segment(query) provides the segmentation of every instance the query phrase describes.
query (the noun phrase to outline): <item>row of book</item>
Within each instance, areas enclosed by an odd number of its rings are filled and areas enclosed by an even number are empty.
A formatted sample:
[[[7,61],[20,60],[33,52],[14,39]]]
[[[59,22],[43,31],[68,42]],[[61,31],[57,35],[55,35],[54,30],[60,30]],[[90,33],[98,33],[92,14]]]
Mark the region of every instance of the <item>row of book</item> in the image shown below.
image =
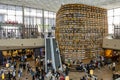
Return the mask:
[[[102,43],[104,36],[106,36],[108,28],[107,21],[107,10],[105,9],[95,7],[81,4],[70,4],[68,5],[63,5],[59,10],[56,17],[56,39],[58,42],[61,54],[68,55],[68,54],[71,55],[76,53],[80,55],[82,54],[80,53],[85,53],[84,57],[86,57],[85,58],[89,56],[86,56],[86,55],[90,53],[91,54],[96,54],[101,52],[102,48]],[[98,50],[100,47],[101,49],[98,52]],[[67,56],[66,59],[68,58]],[[71,57],[73,57],[72,55]],[[97,50],[94,50],[95,49]],[[69,57],[70,59],[70,56]],[[77,56],[76,57],[77,59]]]

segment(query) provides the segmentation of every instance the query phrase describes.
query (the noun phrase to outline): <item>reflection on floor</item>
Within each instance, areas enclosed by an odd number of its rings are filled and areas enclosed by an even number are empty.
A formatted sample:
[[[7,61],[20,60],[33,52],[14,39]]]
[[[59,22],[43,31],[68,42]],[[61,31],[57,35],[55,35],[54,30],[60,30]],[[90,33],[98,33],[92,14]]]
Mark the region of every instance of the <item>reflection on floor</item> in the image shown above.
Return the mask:
[[[113,80],[112,77],[112,72],[106,65],[105,67],[99,70],[97,69],[95,69],[94,74],[97,75],[98,79],[99,80],[103,79],[104,80]],[[70,72],[69,75],[71,80],[81,80],[79,79],[85,75],[85,73],[83,72]]]
[[[105,66],[99,70],[98,69],[95,69],[94,74],[97,75],[98,78],[98,80],[104,79],[103,80],[114,80],[112,79],[112,70],[108,68],[108,66]],[[71,72],[69,73],[70,80],[80,80],[81,77],[83,77],[86,74],[84,72]],[[26,80],[26,78],[28,78],[27,80],[32,80],[32,77],[30,73],[27,73],[27,71],[23,71],[22,78],[20,80]],[[29,61],[30,64],[34,70],[35,69],[35,62],[34,61]],[[18,78],[18,75],[16,76],[17,77],[17,80],[19,80]],[[120,64],[119,64],[120,65]],[[118,65],[117,65],[118,66]],[[17,66],[18,67],[18,66]],[[120,66],[119,66],[120,67]]]
[[[108,66],[105,66],[100,69],[101,70],[95,69],[94,72],[94,76],[95,74],[98,78],[98,80],[102,80],[100,79],[107,80],[113,80],[112,76],[113,78],[113,74],[112,69],[109,69]],[[80,78],[81,78],[86,75],[85,74],[84,72],[70,72],[69,75],[71,80],[80,80]],[[116,64],[116,71],[120,71],[120,62]],[[90,62],[90,61],[91,60],[87,59],[82,61],[85,63],[86,63],[86,64]]]

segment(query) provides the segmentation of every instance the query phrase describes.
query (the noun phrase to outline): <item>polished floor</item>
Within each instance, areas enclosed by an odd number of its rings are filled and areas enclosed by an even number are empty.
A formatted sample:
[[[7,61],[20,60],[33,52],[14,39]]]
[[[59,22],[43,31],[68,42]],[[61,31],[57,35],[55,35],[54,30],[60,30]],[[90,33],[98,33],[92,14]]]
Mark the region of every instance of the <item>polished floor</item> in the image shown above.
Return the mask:
[[[107,80],[113,80],[112,77],[112,70],[110,69],[106,66],[105,67],[100,69],[101,70],[95,69],[94,72],[94,76],[95,74],[98,78],[98,80],[102,80],[100,79]],[[81,78],[86,74],[83,72],[70,72],[69,75],[71,80],[80,80],[80,78]]]
[[[98,78],[98,80],[102,80],[100,79],[107,80],[113,80],[112,76],[113,78],[113,73],[112,69],[107,66],[105,66],[100,69],[101,70],[95,69],[94,72],[94,76],[95,74]],[[69,75],[70,79],[73,80],[80,80],[80,78],[81,78],[86,75],[85,74],[84,72],[70,72]],[[117,63],[116,66],[116,71],[120,71],[120,63]],[[90,60],[87,59],[87,60],[82,61],[85,63],[89,63]]]
[[[113,74],[112,70],[107,67],[109,66],[105,66],[99,70],[97,69],[94,70],[94,74],[98,77],[98,80],[104,79],[102,80],[114,80],[112,78],[112,74]],[[85,75],[85,73],[83,72],[70,72],[69,74],[70,80],[81,80],[79,79]],[[22,77],[19,79],[17,74],[16,77],[17,75],[17,80],[28,80],[32,80],[32,78],[30,73],[27,73],[27,71],[23,71]],[[34,61],[29,61],[29,62],[32,67],[32,69],[35,69],[35,65],[34,67],[35,63]],[[117,70],[120,70],[120,64],[117,64]],[[119,65],[119,66],[118,67],[118,65]],[[26,78],[27,78],[28,79],[26,79]]]

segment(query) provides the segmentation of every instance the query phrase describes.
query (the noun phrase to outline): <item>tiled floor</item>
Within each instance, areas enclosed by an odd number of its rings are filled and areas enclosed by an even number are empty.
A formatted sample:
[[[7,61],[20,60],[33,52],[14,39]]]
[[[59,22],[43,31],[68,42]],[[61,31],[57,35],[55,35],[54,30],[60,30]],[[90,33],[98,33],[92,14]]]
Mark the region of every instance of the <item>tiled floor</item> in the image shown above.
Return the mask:
[[[112,78],[113,74],[112,70],[107,67],[109,66],[105,66],[99,70],[97,69],[94,70],[94,74],[97,75],[98,79],[99,80],[103,79],[104,80],[114,80]],[[85,73],[83,72],[71,72],[69,73],[70,79],[75,80],[81,80],[79,79],[85,75]],[[120,63],[119,64],[118,63],[116,67],[118,68],[116,69],[120,71]],[[91,60],[84,60],[85,63],[87,63]]]
[[[101,79],[106,80],[113,80],[112,77],[112,71],[106,66],[100,70],[96,69],[94,70],[94,74],[97,75],[98,79],[99,80]],[[70,79],[75,80],[81,80],[79,79],[85,75],[85,73],[83,72],[71,72],[69,73]]]
[[[109,66],[106,66],[100,70],[96,69],[94,70],[94,74],[97,75],[98,79],[99,80],[103,79],[104,80],[113,80],[112,77],[112,71],[107,67]],[[69,75],[70,79],[75,80],[80,80],[80,77],[82,77],[86,74],[83,72],[70,72]],[[24,72],[21,79],[20,80],[26,80],[26,78],[29,78],[27,80],[32,80],[31,74],[29,73],[26,72],[28,71],[24,71]],[[34,68],[35,62],[34,61],[30,61],[30,65]],[[17,76],[17,80],[19,80],[18,78],[18,74]]]

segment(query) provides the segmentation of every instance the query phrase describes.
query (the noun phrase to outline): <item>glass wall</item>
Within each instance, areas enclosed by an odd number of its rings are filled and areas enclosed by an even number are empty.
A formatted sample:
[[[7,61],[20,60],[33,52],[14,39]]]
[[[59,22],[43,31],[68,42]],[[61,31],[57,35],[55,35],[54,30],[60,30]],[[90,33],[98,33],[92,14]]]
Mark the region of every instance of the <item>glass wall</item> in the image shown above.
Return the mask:
[[[33,26],[37,25],[38,27],[38,31],[40,32],[44,32],[42,31],[47,32],[51,32],[52,27],[55,27],[55,22],[56,14],[53,12],[42,10],[29,8],[24,8],[24,12],[25,16],[24,14],[25,18],[25,24],[28,25],[35,25]],[[43,19],[44,21],[44,25],[43,23]],[[44,20],[43,17],[44,14]],[[43,29],[43,24],[44,26],[44,27]],[[45,11],[43,12],[41,11]],[[43,15],[42,13],[43,13],[44,13]]]
[[[31,8],[27,7],[24,7],[24,8],[20,6],[10,5],[4,4],[0,4],[0,23],[4,24],[8,23],[6,24],[23,24],[24,22],[25,28],[24,34],[23,32],[22,35],[25,34],[26,37],[31,37],[34,35],[32,34],[37,34],[37,35],[42,33],[44,32],[46,33],[51,32],[53,27],[55,27],[55,20],[56,16],[55,12],[48,11],[40,9]],[[11,29],[11,26],[6,26],[3,28],[7,29],[7,31],[9,31],[11,30],[8,30],[10,28],[13,32],[14,30]],[[16,31],[17,32],[16,35],[21,34],[21,32]],[[36,32],[38,33],[33,33]],[[24,12],[24,15],[23,14]],[[23,18],[24,17],[24,20]],[[7,32],[6,33],[7,35]]]
[[[108,16],[108,32],[109,34],[113,34],[113,30],[114,32],[113,27],[113,10],[108,10],[108,14],[107,12]]]
[[[17,6],[13,6],[9,5],[0,4],[0,22],[7,23],[7,22],[10,23],[22,23],[22,14],[23,16],[22,11],[22,7]]]
[[[108,10],[108,30],[109,34],[113,34],[114,32],[114,25],[120,25],[120,8],[118,8],[114,9]]]
[[[55,22],[56,14],[53,12],[48,11],[44,11],[44,31],[47,32],[51,32],[52,31],[52,27],[55,27]]]
[[[22,12],[22,7],[9,5],[0,4],[0,38],[5,38],[3,39],[10,38],[20,38],[21,26],[22,25],[8,25],[11,24],[22,24],[23,21],[22,20],[23,15]]]

